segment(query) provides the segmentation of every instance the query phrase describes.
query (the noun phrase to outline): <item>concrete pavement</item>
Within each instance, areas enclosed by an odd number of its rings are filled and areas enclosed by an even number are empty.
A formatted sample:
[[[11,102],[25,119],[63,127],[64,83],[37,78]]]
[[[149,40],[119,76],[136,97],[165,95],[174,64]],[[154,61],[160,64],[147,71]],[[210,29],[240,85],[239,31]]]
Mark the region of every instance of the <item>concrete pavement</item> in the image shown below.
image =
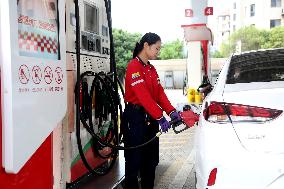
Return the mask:
[[[186,130],[176,135],[172,129],[168,133],[163,133],[160,137],[160,161],[157,167],[156,172],[155,185],[154,189],[195,189],[194,164],[194,152],[193,147],[194,133],[195,127]],[[124,162],[123,151],[120,151],[120,154],[115,166],[114,167],[111,172],[104,176],[96,176],[90,179],[86,182],[81,183],[77,188],[84,189],[91,189],[95,188],[102,189],[109,189],[113,188],[118,189],[123,189],[124,169]],[[182,90],[165,90],[168,97],[174,107],[177,107],[183,104],[187,103],[187,97],[182,95]],[[117,183],[114,188],[114,183]]]
[[[160,137],[160,161],[156,171],[155,189],[195,189],[194,164],[194,156],[195,154],[193,149],[194,133],[194,127],[186,130],[182,133],[176,134],[171,130],[167,133],[162,134]],[[182,90],[165,90],[166,93],[173,106],[177,107],[180,104],[187,103],[187,97],[182,95]]]
[[[155,189],[194,189],[194,176],[193,172],[194,162],[193,137],[194,133],[194,128],[190,128],[179,134],[175,134],[172,130],[165,134],[161,135],[160,140],[160,161],[156,171]]]

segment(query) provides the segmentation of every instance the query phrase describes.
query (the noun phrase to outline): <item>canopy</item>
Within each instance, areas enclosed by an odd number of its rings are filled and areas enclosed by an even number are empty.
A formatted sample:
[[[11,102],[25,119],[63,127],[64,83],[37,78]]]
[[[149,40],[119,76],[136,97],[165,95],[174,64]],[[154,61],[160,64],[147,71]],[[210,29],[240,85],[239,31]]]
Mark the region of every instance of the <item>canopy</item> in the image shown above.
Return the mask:
[[[211,41],[212,45],[213,43],[213,36],[211,30],[205,25],[207,24],[194,24],[192,25],[182,25],[182,28],[184,28],[184,37],[185,41],[189,42],[192,41],[202,41],[204,40]]]

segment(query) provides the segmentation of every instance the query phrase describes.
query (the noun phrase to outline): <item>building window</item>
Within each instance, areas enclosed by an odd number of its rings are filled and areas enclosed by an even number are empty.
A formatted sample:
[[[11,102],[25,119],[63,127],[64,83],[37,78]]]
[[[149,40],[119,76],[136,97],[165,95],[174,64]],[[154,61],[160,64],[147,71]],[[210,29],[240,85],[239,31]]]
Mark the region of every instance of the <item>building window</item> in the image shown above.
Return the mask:
[[[233,14],[233,21],[236,21],[236,14]]]
[[[108,38],[108,27],[103,25],[102,26],[102,34],[103,36],[107,36]]]
[[[275,20],[270,20],[270,28],[277,27],[275,26],[280,26],[281,24],[281,19],[273,19]]]
[[[234,24],[233,27],[233,33],[236,29],[236,26]]]
[[[236,2],[234,2],[233,7],[233,9],[236,9]]]
[[[271,7],[281,7],[281,0],[271,0]]]
[[[250,7],[250,15],[251,17],[255,16],[255,4],[251,4]]]

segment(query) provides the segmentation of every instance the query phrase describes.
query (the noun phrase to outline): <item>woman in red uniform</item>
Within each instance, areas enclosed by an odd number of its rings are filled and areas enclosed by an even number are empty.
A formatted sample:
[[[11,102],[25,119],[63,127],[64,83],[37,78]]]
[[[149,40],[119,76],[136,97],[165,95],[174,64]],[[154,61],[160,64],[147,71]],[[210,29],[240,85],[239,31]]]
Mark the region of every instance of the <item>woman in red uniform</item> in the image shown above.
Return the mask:
[[[163,110],[170,116],[172,120],[180,120],[181,118],[169,101],[160,82],[158,75],[154,66],[150,64],[149,60],[157,59],[161,46],[161,39],[156,33],[146,33],[136,45],[133,54],[133,58],[129,63],[126,70],[125,89],[125,100],[127,103],[123,116],[123,121],[122,130],[124,137],[125,146],[135,146],[146,142],[150,139],[154,137],[159,130],[159,124],[163,132],[167,132],[170,127],[169,123],[163,115]],[[138,175],[140,175],[142,189],[152,189],[154,185],[155,171],[159,161],[159,140],[158,139],[141,148],[125,151],[125,184],[127,189],[138,189]]]

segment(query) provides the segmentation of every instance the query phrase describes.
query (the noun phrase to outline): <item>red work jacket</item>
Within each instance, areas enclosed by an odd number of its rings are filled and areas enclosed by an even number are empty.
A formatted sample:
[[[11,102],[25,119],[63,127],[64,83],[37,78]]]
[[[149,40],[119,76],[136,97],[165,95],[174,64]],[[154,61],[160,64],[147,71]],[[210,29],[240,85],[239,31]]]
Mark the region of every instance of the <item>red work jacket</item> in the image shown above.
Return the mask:
[[[163,88],[160,83],[159,77],[154,66],[149,63],[145,64],[137,57],[130,61],[128,65],[126,70],[125,87],[125,101],[130,103],[139,105],[143,106],[146,111],[155,119],[161,118],[163,114],[163,110],[169,115],[175,108],[171,104],[168,99],[165,93]]]

